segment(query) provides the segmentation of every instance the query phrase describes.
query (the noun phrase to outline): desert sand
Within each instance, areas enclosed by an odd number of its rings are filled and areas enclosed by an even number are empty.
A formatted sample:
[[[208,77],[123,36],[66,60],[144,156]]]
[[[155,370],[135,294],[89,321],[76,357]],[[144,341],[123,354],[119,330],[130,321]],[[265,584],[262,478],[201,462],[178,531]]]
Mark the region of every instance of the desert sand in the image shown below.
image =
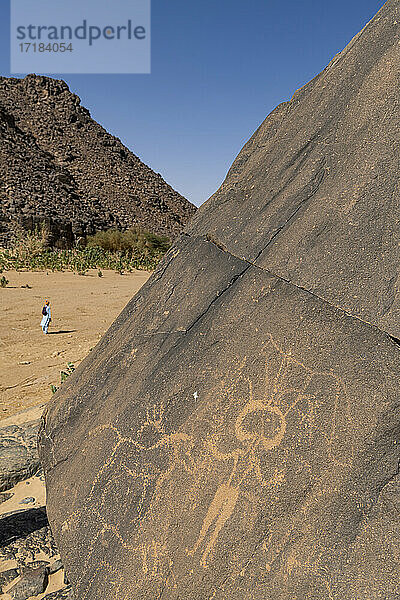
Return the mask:
[[[73,273],[19,272],[12,271],[3,274],[9,281],[8,287],[0,289],[2,316],[0,323],[0,339],[2,360],[0,366],[0,422],[2,427],[37,419],[52,396],[50,385],[60,385],[60,372],[70,361],[77,367],[131,298],[149,278],[150,274],[143,271],[120,275],[112,271],[103,271],[103,277],[99,277],[97,271],[92,271],[83,277]],[[10,498],[0,504],[0,518],[21,510],[43,507],[46,503],[46,490],[43,476],[39,473],[25,481],[21,481],[8,492]],[[45,593],[34,596],[35,600],[39,600],[51,592],[64,589],[64,569],[50,575]],[[48,335],[43,334],[40,327],[41,311],[45,298],[51,300],[52,320]],[[16,560],[0,561],[0,572],[20,566]],[[52,565],[59,557],[41,553],[34,557],[34,561],[43,560]],[[0,597],[7,600],[12,597],[8,592],[22,577],[18,577],[3,588],[4,593]]]
[[[51,384],[58,386],[60,382],[60,372],[70,362],[77,366],[91,350],[131,298],[149,278],[150,273],[143,271],[120,275],[112,271],[103,271],[103,277],[99,277],[96,271],[91,271],[83,277],[71,272],[22,272],[10,271],[3,274],[9,281],[8,287],[0,289],[2,319],[0,323],[0,344],[2,360],[0,364],[0,422],[24,409],[45,404],[52,398]],[[48,335],[43,334],[40,327],[41,311],[45,298],[50,300],[52,311],[52,320]]]

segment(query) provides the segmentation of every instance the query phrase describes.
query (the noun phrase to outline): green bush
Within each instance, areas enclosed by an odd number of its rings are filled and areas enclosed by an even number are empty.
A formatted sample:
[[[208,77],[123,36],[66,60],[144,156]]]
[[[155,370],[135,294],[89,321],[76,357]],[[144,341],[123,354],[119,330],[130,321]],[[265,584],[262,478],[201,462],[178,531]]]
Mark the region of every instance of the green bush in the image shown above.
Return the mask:
[[[68,362],[67,364],[67,368],[64,370],[60,372],[60,385],[62,385],[69,375],[70,375],[74,372],[75,368],[73,363],[72,362]],[[56,393],[59,388],[51,383],[50,387],[53,394]]]
[[[171,242],[169,238],[165,236],[160,236],[143,230],[137,227],[133,227],[124,232],[114,229],[102,232],[98,232],[94,235],[87,238],[87,248],[94,248],[98,247],[110,252],[121,252],[142,253],[150,255],[164,254],[171,247]]]
[[[8,249],[0,249],[0,270],[44,270],[59,271],[70,270],[83,275],[90,269],[105,270],[113,270],[120,273],[131,272],[136,269],[152,271],[156,268],[159,262],[172,243],[168,238],[142,231],[136,227],[125,232],[113,230],[98,233],[90,237],[86,247],[67,250],[55,249],[50,249],[43,244],[43,231],[36,234],[41,237],[36,245],[30,233],[29,243],[32,247],[32,251],[19,243]]]

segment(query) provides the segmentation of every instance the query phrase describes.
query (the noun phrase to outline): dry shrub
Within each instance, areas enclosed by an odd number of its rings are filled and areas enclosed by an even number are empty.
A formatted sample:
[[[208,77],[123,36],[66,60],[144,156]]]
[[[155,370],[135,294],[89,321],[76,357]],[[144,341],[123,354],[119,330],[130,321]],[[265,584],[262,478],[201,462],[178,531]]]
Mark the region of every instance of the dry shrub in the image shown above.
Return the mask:
[[[171,245],[170,239],[165,236],[161,236],[145,231],[138,227],[133,227],[124,232],[114,229],[107,230],[88,237],[87,242],[87,247],[99,247],[110,252],[127,252],[153,255],[158,253],[162,254],[166,252]]]
[[[50,233],[44,222],[39,228],[37,225],[33,231],[29,231],[25,230],[21,227],[19,227],[15,230],[15,234],[11,249],[13,254],[17,257],[22,260],[39,256],[49,245]]]

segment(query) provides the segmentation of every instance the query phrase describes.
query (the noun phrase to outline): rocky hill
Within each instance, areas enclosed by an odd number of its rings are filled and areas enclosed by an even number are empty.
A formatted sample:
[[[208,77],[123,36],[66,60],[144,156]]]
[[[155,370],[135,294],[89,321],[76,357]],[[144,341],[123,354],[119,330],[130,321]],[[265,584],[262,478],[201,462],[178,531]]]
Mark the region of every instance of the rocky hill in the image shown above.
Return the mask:
[[[83,235],[114,226],[123,229],[133,225],[139,225],[148,230],[173,237],[179,234],[195,211],[195,207],[168,185],[159,174],[155,173],[113,136],[91,118],[89,111],[81,105],[79,97],[70,92],[65,82],[41,76],[30,75],[23,79],[0,77],[0,164],[1,168],[0,185],[0,234],[3,240],[7,239],[15,223],[20,220],[26,227],[46,220],[51,226],[54,237],[61,245]]]
[[[68,171],[55,163],[54,157],[40,148],[31,134],[23,131],[16,125],[14,116],[0,106],[0,161],[1,167],[0,186],[1,201],[0,210],[0,244],[6,244],[16,225],[21,224],[30,229],[44,221],[51,225],[53,243],[72,244],[75,235],[86,230],[101,228],[104,224],[104,217],[99,210],[91,206],[87,200],[79,196],[76,184]]]

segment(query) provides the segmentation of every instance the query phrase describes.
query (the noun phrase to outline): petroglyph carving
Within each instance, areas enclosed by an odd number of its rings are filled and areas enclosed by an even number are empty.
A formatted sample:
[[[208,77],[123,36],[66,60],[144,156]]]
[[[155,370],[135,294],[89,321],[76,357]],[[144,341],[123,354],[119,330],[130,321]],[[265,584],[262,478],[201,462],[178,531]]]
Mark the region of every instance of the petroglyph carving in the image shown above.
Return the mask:
[[[90,433],[91,441],[98,435],[100,445],[108,438],[111,449],[108,458],[98,472],[82,509],[71,515],[63,525],[64,531],[78,528],[82,520],[94,515],[103,526],[94,537],[87,554],[87,563],[103,536],[110,536],[117,541],[124,553],[133,557],[145,581],[168,582],[168,586],[177,584],[172,574],[174,553],[165,534],[170,525],[165,499],[176,492],[176,485],[183,486],[180,509],[181,520],[204,508],[197,503],[205,482],[213,471],[216,475],[216,490],[205,512],[200,530],[183,553],[185,558],[207,570],[218,553],[218,544],[223,542],[223,534],[235,520],[235,512],[243,518],[260,504],[264,504],[267,497],[276,498],[282,486],[291,484],[287,480],[286,456],[294,435],[304,445],[316,435],[320,435],[328,459],[341,465],[342,454],[351,458],[351,450],[341,454],[341,447],[352,442],[346,427],[350,418],[345,386],[334,373],[314,371],[285,351],[270,337],[266,342],[260,356],[258,374],[245,357],[237,367],[237,371],[226,376],[211,402],[209,397],[200,402],[196,410],[179,431],[168,433],[165,423],[165,402],[160,402],[144,412],[140,426],[127,437],[113,424],[101,426]],[[115,487],[126,499],[126,510],[131,514],[129,530],[122,530],[119,521],[125,523],[130,520],[113,514],[111,498]],[[270,534],[261,546],[269,566],[280,551],[285,540]],[[309,479],[313,468],[302,456],[298,461]],[[165,468],[155,467],[154,452],[162,452]],[[244,511],[238,511],[243,502],[247,503]],[[326,425],[321,435],[321,421]]]
[[[156,481],[159,487],[171,478],[174,469],[178,466],[191,472],[192,460],[188,449],[191,443],[191,437],[181,432],[166,434],[162,421],[165,406],[161,403],[146,411],[146,418],[134,437],[139,439],[145,431],[151,429],[158,438],[154,443],[148,446],[134,438],[122,435],[118,428],[111,424],[99,427],[89,433],[89,437],[110,435],[115,439],[108,459],[98,471],[82,509],[71,514],[62,525],[63,534],[73,533],[89,515],[97,519],[103,526],[93,538],[87,552],[84,568],[89,563],[96,546],[100,543],[102,536],[111,534],[119,543],[122,549],[131,553],[140,560],[144,575],[149,579],[158,578],[167,570],[172,573],[171,566],[165,543],[154,540],[147,544],[138,543],[133,533],[139,525],[145,511],[147,494]],[[121,513],[115,514],[113,510],[114,503],[110,500],[114,492],[119,495],[124,494],[126,501],[126,511],[130,511],[132,528],[130,532],[122,532],[120,527]],[[145,454],[157,449],[165,451],[169,464],[167,469],[163,472],[147,459]],[[100,489],[100,500],[95,500]]]
[[[303,422],[308,419],[309,436],[311,437],[315,415],[316,394],[312,392],[312,385],[315,379],[329,380],[329,387],[334,387],[336,394],[328,444],[328,450],[331,460],[336,461],[332,448],[333,442],[336,435],[340,399],[344,400],[345,411],[349,411],[344,384],[332,373],[321,373],[310,369],[294,358],[290,352],[285,353],[270,336],[266,351],[264,388],[262,396],[255,397],[252,382],[240,375],[247,384],[248,396],[234,420],[234,430],[236,441],[241,444],[229,452],[220,449],[220,435],[218,431],[205,443],[214,459],[221,461],[231,460],[233,464],[228,480],[219,486],[205,516],[199,535],[192,549],[186,551],[193,557],[202,546],[200,566],[208,568],[208,560],[212,555],[221,532],[233,514],[241,493],[251,501],[257,500],[259,496],[256,492],[251,493],[244,488],[250,476],[254,476],[256,485],[252,489],[258,491],[267,487],[278,487],[285,479],[285,467],[283,463],[267,475],[263,465],[266,455],[279,447],[284,439],[290,414],[296,410],[305,412],[301,417]],[[238,398],[232,398],[227,407],[237,407]],[[292,374],[296,374],[299,385],[295,385],[291,382]],[[276,370],[271,372],[275,362]]]

